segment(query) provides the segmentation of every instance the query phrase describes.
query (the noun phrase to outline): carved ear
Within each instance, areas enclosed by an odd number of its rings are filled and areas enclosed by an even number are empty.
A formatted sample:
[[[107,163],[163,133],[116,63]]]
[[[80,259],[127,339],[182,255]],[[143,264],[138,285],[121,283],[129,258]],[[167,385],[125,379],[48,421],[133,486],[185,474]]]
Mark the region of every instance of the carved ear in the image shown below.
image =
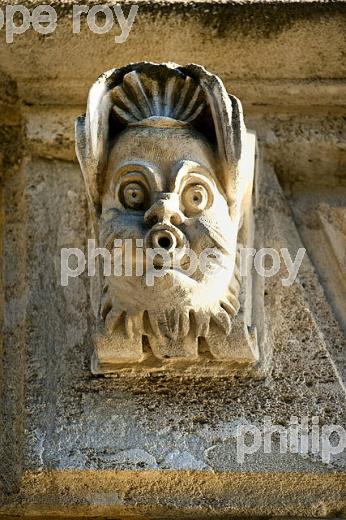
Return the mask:
[[[111,93],[107,84],[108,74],[104,74],[98,79],[89,92],[86,115],[77,118],[75,127],[76,139],[76,151],[85,181],[89,203],[96,213],[100,211],[99,189],[100,179],[107,160],[109,137],[109,117],[112,104],[111,97]]]

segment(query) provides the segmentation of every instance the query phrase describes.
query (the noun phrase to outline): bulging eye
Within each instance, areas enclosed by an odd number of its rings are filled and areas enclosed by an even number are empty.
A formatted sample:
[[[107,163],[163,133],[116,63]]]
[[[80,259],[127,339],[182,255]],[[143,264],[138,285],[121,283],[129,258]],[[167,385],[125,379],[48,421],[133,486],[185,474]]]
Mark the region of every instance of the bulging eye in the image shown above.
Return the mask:
[[[148,195],[146,187],[142,184],[138,182],[132,182],[125,185],[121,192],[121,200],[123,204],[126,208],[139,210],[144,208],[148,199]]]
[[[191,216],[199,213],[205,209],[209,205],[210,199],[209,192],[206,187],[200,184],[190,184],[183,190],[182,197],[182,203],[186,214]]]

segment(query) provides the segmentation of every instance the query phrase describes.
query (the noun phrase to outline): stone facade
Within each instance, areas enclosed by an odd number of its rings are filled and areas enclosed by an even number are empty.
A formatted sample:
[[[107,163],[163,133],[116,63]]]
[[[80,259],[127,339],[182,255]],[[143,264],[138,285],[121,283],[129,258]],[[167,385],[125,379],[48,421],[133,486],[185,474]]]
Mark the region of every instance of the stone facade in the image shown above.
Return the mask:
[[[54,33],[45,37],[31,30],[17,36],[12,44],[0,41],[0,96],[1,250],[0,379],[1,403],[0,512],[1,517],[135,518],[338,517],[345,515],[345,451],[322,451],[322,441],[333,426],[332,445],[340,441],[345,423],[345,249],[346,188],[344,46],[345,5],[341,2],[244,2],[178,2],[141,2],[127,41],[118,45],[114,40],[116,31],[95,35],[82,21],[80,34],[72,34],[72,4],[64,2],[57,8],[58,22]],[[257,327],[258,361],[242,367],[204,368],[193,362],[188,370],[144,370],[142,365],[133,370],[111,370],[111,374],[92,374],[90,364],[95,347],[92,337],[98,327],[101,284],[82,274],[61,285],[61,248],[87,248],[87,238],[97,237],[90,195],[75,154],[74,119],[86,110],[88,91],[100,73],[144,60],[157,63],[198,63],[221,79],[227,91],[242,100],[246,128],[256,133],[259,153],[252,195],[255,231],[251,246],[271,248],[294,259],[301,248],[307,249],[293,284],[282,284],[289,274],[284,261],[273,277],[254,277],[253,285],[256,309],[262,309]],[[296,422],[309,445],[285,450],[280,433]],[[264,424],[277,425],[269,450],[264,450]],[[249,434],[243,460],[239,455],[239,430]],[[312,433],[319,431],[318,446],[312,444]]]

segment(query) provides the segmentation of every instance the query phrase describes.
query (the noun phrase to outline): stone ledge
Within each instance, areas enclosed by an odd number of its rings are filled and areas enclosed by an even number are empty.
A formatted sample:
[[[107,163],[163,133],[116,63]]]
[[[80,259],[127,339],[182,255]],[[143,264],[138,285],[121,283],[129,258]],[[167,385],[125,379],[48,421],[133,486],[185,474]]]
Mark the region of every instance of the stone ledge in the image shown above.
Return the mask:
[[[14,43],[6,44],[3,31],[0,35],[0,68],[17,82],[21,98],[28,103],[63,103],[84,104],[88,87],[102,71],[130,62],[145,60],[158,62],[171,61],[184,64],[190,62],[200,63],[220,76],[229,88],[239,86],[240,94],[245,87],[245,103],[248,95],[251,103],[258,103],[264,94],[263,103],[297,104],[345,104],[344,86],[341,82],[346,73],[343,63],[344,42],[343,37],[346,11],[344,2],[252,2],[238,3],[180,2],[139,2],[139,9],[128,38],[124,44],[116,44],[113,37],[120,31],[118,27],[103,35],[93,34],[82,19],[80,34],[72,34],[72,2],[50,3],[57,8],[58,24],[55,32],[45,37],[30,30],[16,37]],[[36,2],[25,2],[28,7],[37,6]],[[125,7],[137,2],[124,2]]]
[[[342,514],[345,507],[345,500],[343,490],[346,483],[346,475],[338,473],[319,475],[309,475],[302,473],[215,473],[199,471],[79,471],[65,471],[25,472],[23,476],[23,488],[20,505],[7,505],[0,510],[0,514],[17,514],[33,515],[46,518],[52,515],[64,518],[66,514],[74,517],[141,518],[156,518],[175,519],[179,511],[179,518],[197,518],[227,518],[241,514],[244,519],[248,514],[251,518],[263,515],[305,517],[329,517]]]
[[[342,80],[280,80],[261,79],[244,81],[235,79],[226,71],[222,76],[228,90],[242,99],[245,111],[251,110],[264,111],[268,110],[296,112],[300,114],[305,113],[313,113],[324,108],[341,115],[346,113],[346,83]],[[46,79],[38,80],[31,77],[19,85],[19,92],[22,102],[30,106],[35,105],[57,105],[61,104],[73,106],[80,106],[81,110],[85,109],[87,94],[91,84],[95,81],[95,77],[75,79]]]

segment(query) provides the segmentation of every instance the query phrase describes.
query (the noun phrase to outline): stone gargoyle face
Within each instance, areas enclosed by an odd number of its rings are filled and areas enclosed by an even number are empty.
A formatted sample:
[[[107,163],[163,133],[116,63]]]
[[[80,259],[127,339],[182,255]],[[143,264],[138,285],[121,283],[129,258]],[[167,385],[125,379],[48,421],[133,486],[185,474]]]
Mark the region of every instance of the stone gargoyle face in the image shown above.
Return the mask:
[[[230,317],[237,312],[237,300],[233,286],[238,226],[237,217],[231,218],[229,208],[217,178],[218,161],[212,148],[202,136],[188,125],[176,125],[166,128],[142,125],[129,127],[119,134],[111,146],[101,201],[102,211],[100,222],[100,244],[113,252],[115,239],[123,242],[115,242],[121,253],[121,270],[105,279],[104,294],[101,306],[101,312],[108,332],[114,330],[120,317],[126,314],[128,328],[143,328],[143,313],[145,313],[155,334],[174,335],[175,330],[180,334],[182,329],[191,327],[190,312],[193,308],[197,336],[207,334],[210,318],[215,318],[227,332],[230,327]],[[194,253],[199,260],[198,267],[191,258]],[[154,254],[161,249],[166,255]]]
[[[227,369],[223,364],[252,364],[258,359],[257,330],[252,324],[252,278],[240,278],[240,254],[242,246],[249,247],[253,244],[252,192],[255,167],[255,137],[246,131],[240,101],[227,92],[221,80],[198,65],[157,64],[141,62],[103,73],[90,89],[86,114],[76,120],[76,149],[85,182],[90,212],[92,232],[104,261],[95,282],[91,282],[91,299],[97,319],[97,328],[92,340],[95,348],[91,363],[92,373],[103,374],[140,369],[147,371],[165,370],[189,373],[198,366],[207,373],[212,365],[220,373]]]

